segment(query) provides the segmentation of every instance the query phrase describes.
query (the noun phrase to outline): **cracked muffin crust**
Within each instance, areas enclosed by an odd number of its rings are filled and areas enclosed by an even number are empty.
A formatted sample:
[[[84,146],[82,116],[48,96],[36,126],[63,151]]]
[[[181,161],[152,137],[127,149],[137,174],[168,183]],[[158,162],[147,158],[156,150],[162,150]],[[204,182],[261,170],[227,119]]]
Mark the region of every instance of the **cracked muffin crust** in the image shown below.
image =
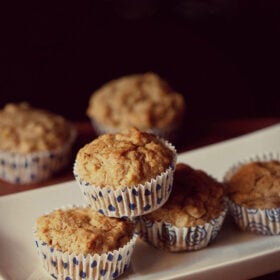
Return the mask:
[[[129,266],[137,239],[135,232],[135,224],[131,221],[124,219],[109,218],[95,211],[91,208],[87,206],[79,206],[72,205],[56,209],[49,213],[38,217],[34,229],[34,240],[38,255],[45,270],[55,279],[115,279],[125,272]]]
[[[187,227],[205,224],[208,221],[217,217],[224,209],[224,190],[223,185],[203,171],[194,169],[186,164],[180,163],[176,165],[172,192],[167,202],[162,207],[151,213],[147,214],[148,219],[169,223],[177,227]]]
[[[174,152],[165,145],[153,134],[142,132],[135,128],[131,128],[122,132],[114,134],[105,134],[99,137],[79,150],[76,157],[76,171],[81,179],[91,184],[103,187],[109,186],[113,188],[117,188],[121,186],[132,186],[143,183],[150,180],[163,172],[172,164],[174,156]]]
[[[163,205],[168,198],[172,189],[174,167],[176,163],[177,156],[176,149],[167,141],[151,133],[142,132],[134,127],[114,134],[104,134],[93,140],[78,151],[74,165],[73,172],[76,180],[86,200],[93,209],[105,215],[115,217],[136,217],[155,210]]]
[[[145,131],[152,129],[156,129],[169,131],[177,128],[182,121],[185,113],[185,102],[183,96],[172,89],[167,82],[154,73],[144,73],[125,76],[108,82],[94,92],[90,98],[89,104],[87,110],[88,117],[101,126],[110,128],[110,130],[116,132],[123,129],[131,127],[136,127]]]
[[[152,212],[138,218],[137,229],[142,239],[156,248],[163,249],[172,252],[192,251],[201,249],[209,245],[216,237],[220,231],[227,212],[227,208],[225,200],[223,184],[218,182],[204,171],[195,169],[184,163],[179,163],[176,166],[172,191],[169,198],[163,206]]]
[[[257,161],[248,163],[241,166],[231,177],[226,183],[227,188],[227,192],[230,199],[236,203],[252,208],[280,208],[280,162],[275,160],[265,162]]]
[[[54,211],[49,214],[41,216],[37,219],[37,235],[40,240],[47,243],[50,246],[60,251],[77,254],[100,254],[109,252],[122,247],[130,241],[134,232],[134,226],[130,221],[107,217],[99,213],[94,211],[90,208],[74,208],[65,210],[59,209]]]

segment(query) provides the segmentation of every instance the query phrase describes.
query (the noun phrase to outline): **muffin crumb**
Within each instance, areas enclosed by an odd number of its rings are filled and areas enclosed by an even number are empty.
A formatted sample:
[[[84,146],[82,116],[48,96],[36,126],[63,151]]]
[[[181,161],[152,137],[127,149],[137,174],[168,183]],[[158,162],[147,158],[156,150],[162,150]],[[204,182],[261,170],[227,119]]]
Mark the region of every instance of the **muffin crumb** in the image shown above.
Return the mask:
[[[102,254],[120,248],[129,242],[133,235],[134,231],[134,226],[131,222],[121,219],[107,217],[98,213],[89,208],[75,208],[64,210],[60,209],[56,210],[49,214],[42,216],[37,219],[37,235],[39,239],[60,251],[65,252],[79,254],[79,253],[86,254]]]
[[[174,156],[174,152],[163,143],[159,138],[152,134],[143,132],[135,128],[131,128],[119,133],[113,134],[105,134],[99,137],[79,150],[76,159],[76,170],[80,178],[89,183],[95,185],[102,187],[111,186],[111,187],[130,186],[141,184],[159,175],[171,166]]]
[[[280,207],[280,161],[271,160],[273,161],[263,162],[257,161],[242,165],[232,176],[226,183],[227,188],[227,192],[230,199],[239,204],[241,204],[247,207],[255,207],[263,209],[266,208],[276,208]]]

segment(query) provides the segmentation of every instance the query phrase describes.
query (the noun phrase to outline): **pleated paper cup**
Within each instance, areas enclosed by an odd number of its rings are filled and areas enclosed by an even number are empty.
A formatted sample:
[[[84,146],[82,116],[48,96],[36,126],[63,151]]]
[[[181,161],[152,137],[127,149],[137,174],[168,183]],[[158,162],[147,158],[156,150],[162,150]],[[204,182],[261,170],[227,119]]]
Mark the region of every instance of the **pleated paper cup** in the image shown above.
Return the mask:
[[[73,172],[76,180],[88,204],[95,210],[107,216],[116,217],[128,217],[130,218],[146,214],[157,209],[163,205],[168,199],[172,190],[174,170],[176,164],[177,156],[175,148],[170,144],[164,140],[165,145],[169,147],[173,152],[173,157],[172,164],[168,167],[166,171],[160,174],[156,177],[144,183],[133,186],[121,186],[117,188],[109,187],[102,187],[95,185],[93,185],[79,177],[79,175],[76,169],[76,161],[74,164]]]
[[[244,205],[239,204],[232,200],[228,199],[229,212],[237,226],[243,231],[246,231],[262,235],[280,235],[280,208],[266,208],[248,207]],[[239,170],[239,168],[245,164],[258,161],[259,162],[266,162],[274,160],[280,161],[280,154],[277,152],[268,152],[262,154],[254,155],[239,161],[231,166],[225,174],[224,179],[225,184],[229,181],[232,176]]]
[[[221,212],[219,216],[202,225],[193,226],[189,227],[178,227],[166,222],[162,221],[157,221],[150,219],[144,215],[138,218],[137,225],[137,231],[141,238],[148,243],[154,247],[160,249],[166,250],[172,252],[194,251],[199,250],[208,246],[217,236],[221,229],[227,212],[226,203],[225,204],[225,209]]]
[[[86,279],[97,280],[101,279],[104,280],[115,279],[124,273],[128,269],[137,239],[137,235],[135,233],[130,241],[121,248],[101,254],[70,254],[67,252],[63,252],[56,249],[42,241],[38,238],[36,228],[34,229],[34,236],[35,244],[40,261],[43,267],[49,275],[50,274],[54,279],[67,280],[65,279],[78,280]],[[68,206],[67,209],[80,206]]]
[[[16,184],[29,184],[41,182],[51,177],[55,173],[63,169],[69,162],[72,150],[73,144],[76,138],[76,131],[72,128],[68,141],[64,145],[53,150],[47,151],[34,152],[26,154],[21,154],[12,152],[0,151],[0,178],[5,181]]]

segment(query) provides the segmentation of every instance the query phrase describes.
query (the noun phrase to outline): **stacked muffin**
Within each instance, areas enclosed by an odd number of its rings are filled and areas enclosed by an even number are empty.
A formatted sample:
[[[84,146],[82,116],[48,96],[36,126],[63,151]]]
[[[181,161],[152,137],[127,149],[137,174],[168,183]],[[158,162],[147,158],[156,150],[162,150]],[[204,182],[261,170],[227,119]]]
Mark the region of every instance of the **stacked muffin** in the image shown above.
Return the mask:
[[[176,150],[169,142],[151,133],[142,132],[134,127],[115,134],[104,134],[85,146],[78,152],[74,166],[74,175],[86,200],[94,210],[107,216],[134,219],[137,225],[137,231],[143,239],[158,248],[164,248],[170,251],[184,251],[197,250],[207,246],[217,235],[223,223],[227,210],[223,185],[209,175],[200,170],[196,170],[185,164],[176,164]]]
[[[201,249],[207,246],[215,239],[221,228],[227,212],[227,207],[225,199],[225,194],[223,185],[203,171],[194,169],[188,165],[179,162],[176,167],[174,178],[173,189],[169,199],[162,207],[149,214],[141,216],[139,220],[139,230],[142,238],[154,247],[167,250],[171,252],[192,251]]]
[[[60,279],[114,279],[123,273],[129,265],[134,246],[137,238],[135,222],[133,218],[152,211],[158,208],[166,202],[170,194],[172,187],[174,167],[176,163],[176,150],[171,144],[153,134],[145,133],[133,128],[114,134],[104,134],[81,148],[77,154],[74,166],[74,175],[90,207],[72,206],[66,209],[59,209],[38,218],[36,225],[35,234],[36,245],[44,267],[53,276]]]
[[[48,273],[56,279],[114,279],[120,275],[128,268],[137,236],[134,234],[134,224],[127,220],[113,218],[104,216],[97,212],[92,210],[92,208],[72,205],[68,207],[58,209],[39,217],[36,223],[35,236],[36,247],[43,266]]]
[[[167,141],[153,134],[142,132],[135,128],[131,128],[122,132],[114,134],[104,134],[82,148],[77,155],[74,167],[74,175],[86,199],[94,209],[108,216],[121,217],[133,217],[145,214],[158,208],[166,202],[171,192],[173,179],[173,173],[177,157],[175,148]]]

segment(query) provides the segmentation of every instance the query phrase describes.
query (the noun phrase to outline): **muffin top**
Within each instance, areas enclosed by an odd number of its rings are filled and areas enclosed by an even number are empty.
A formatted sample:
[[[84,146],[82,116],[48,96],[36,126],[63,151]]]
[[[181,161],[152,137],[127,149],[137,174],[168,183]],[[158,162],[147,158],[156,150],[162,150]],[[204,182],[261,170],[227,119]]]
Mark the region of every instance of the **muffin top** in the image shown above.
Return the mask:
[[[164,128],[175,125],[182,120],[185,110],[185,103],[182,95],[173,91],[167,83],[157,75],[153,73],[145,73],[126,76],[108,82],[92,94],[87,111],[88,116],[95,119],[96,121],[109,127],[121,129],[131,127],[136,127],[142,130],[147,130],[151,128]]]
[[[272,160],[273,161],[263,162],[257,161],[249,163],[243,165],[227,180],[226,184],[227,188],[227,192],[230,199],[237,203],[245,206],[250,208],[275,208],[280,207],[280,162]]]
[[[174,151],[166,145],[157,137],[153,134],[142,132],[135,128],[131,128],[119,133],[113,134],[105,134],[100,136],[79,150],[76,157],[75,166],[75,171],[82,180],[96,186],[105,187],[109,186],[115,188],[126,186],[133,186],[144,183],[166,171],[173,162],[175,154],[175,149]]]
[[[56,210],[49,214],[41,216],[37,219],[37,235],[40,240],[47,243],[50,246],[63,252],[79,254],[100,254],[120,248],[129,242],[133,235],[134,229],[134,225],[126,220],[108,217],[100,214],[94,211],[90,208],[74,208],[65,210],[60,209]]]
[[[27,103],[18,103],[20,104],[8,103],[0,112],[0,151],[14,152],[23,154],[41,151],[51,150],[61,146],[70,138],[70,126],[63,117],[40,109],[33,108]]]
[[[194,169],[188,165],[179,162],[176,167],[172,192],[167,202],[160,208],[146,215],[149,219],[157,221],[163,221],[178,227],[187,227],[205,224],[207,222],[217,217],[224,209],[224,191],[223,184],[220,183],[203,171]]]

